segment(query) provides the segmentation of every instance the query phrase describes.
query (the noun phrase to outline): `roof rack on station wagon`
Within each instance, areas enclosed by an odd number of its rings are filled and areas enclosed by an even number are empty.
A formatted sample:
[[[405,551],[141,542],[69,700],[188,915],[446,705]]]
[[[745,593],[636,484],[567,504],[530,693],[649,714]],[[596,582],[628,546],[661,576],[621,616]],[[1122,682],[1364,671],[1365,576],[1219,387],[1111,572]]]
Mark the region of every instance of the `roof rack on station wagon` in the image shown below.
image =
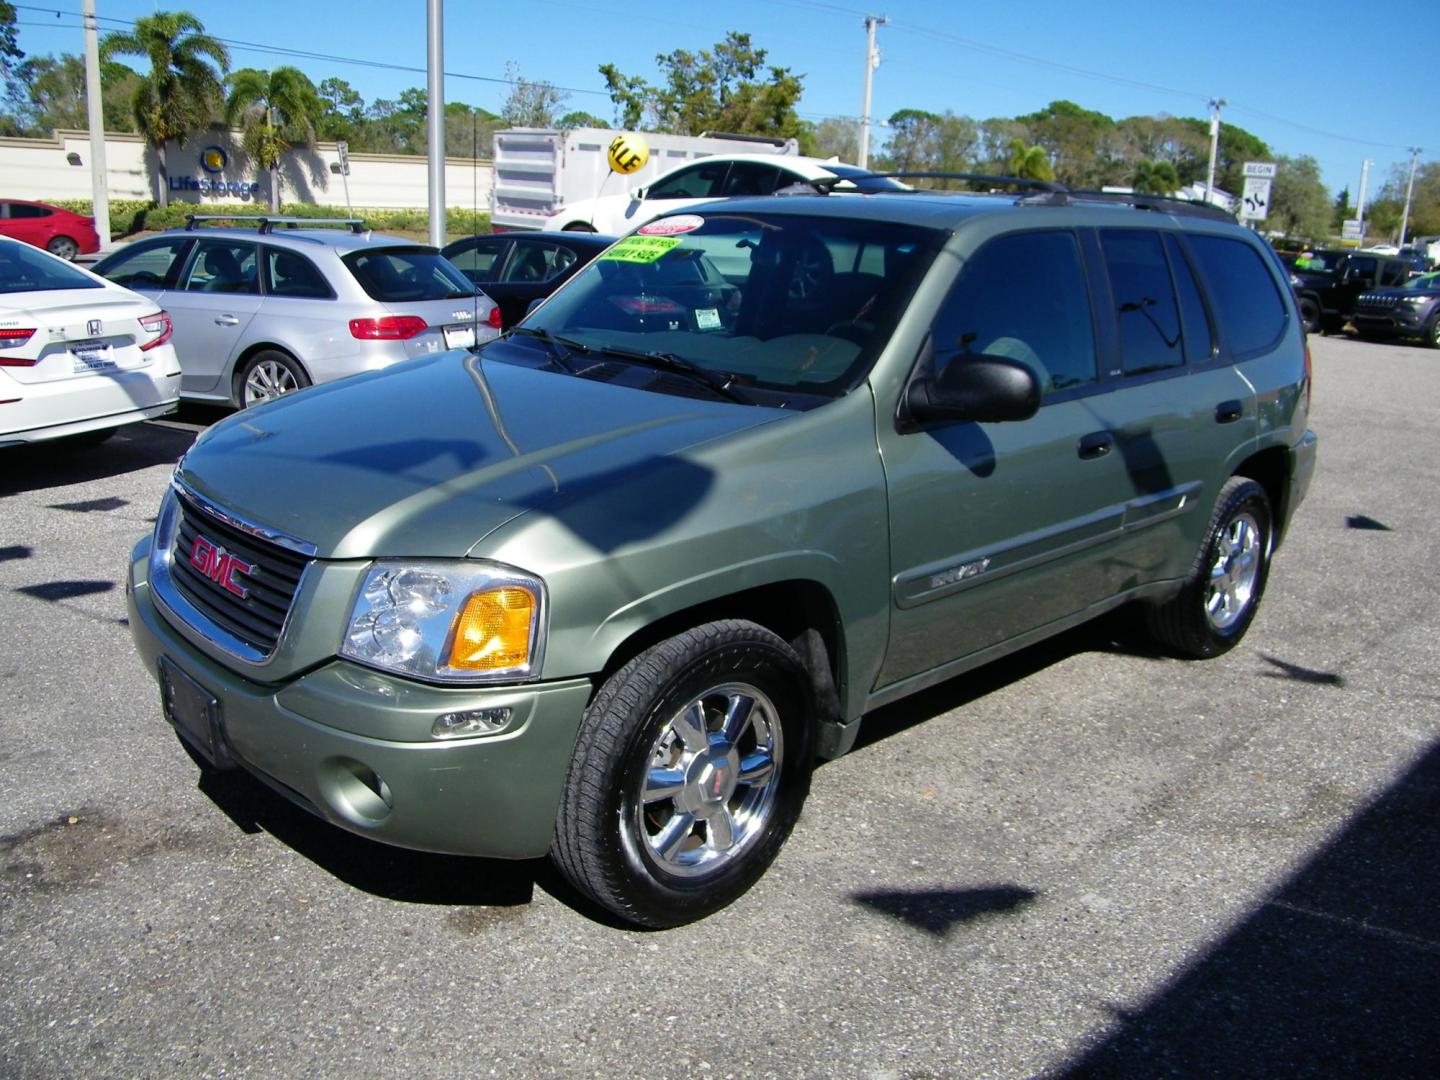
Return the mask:
[[[201,223],[216,221],[237,222],[258,222],[258,233],[271,234],[277,225],[283,225],[286,229],[307,228],[317,226],[345,226],[357,235],[369,231],[362,218],[315,218],[288,216],[266,215],[190,214],[186,216],[186,231],[192,231]]]

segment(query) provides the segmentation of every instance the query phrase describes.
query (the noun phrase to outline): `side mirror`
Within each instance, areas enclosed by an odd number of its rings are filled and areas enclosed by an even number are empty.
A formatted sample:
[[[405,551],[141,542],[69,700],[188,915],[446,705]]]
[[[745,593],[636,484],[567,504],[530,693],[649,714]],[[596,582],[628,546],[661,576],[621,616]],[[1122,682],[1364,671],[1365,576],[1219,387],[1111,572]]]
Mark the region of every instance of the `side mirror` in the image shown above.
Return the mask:
[[[958,354],[942,367],[938,375],[916,377],[908,387],[905,403],[910,420],[920,422],[945,420],[989,422],[1021,421],[1032,417],[1038,410],[1041,396],[1040,385],[1033,371],[1023,363],[1008,358],[981,354]]]
[[[648,191],[648,187],[642,185],[632,190],[631,194],[631,198],[636,201],[642,201],[647,197]]]

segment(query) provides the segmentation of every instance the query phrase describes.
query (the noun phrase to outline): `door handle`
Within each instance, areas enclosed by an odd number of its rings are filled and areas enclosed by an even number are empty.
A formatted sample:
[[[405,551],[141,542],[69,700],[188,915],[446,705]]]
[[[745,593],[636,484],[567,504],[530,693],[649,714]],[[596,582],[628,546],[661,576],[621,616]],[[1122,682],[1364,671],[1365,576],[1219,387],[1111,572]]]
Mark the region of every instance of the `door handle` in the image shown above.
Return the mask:
[[[1086,435],[1080,438],[1077,448],[1078,457],[1086,460],[1099,458],[1108,454],[1113,447],[1115,442],[1113,434],[1107,431],[1103,431]]]
[[[1243,404],[1238,400],[1224,401],[1215,407],[1215,419],[1217,423],[1222,424],[1232,423],[1240,419],[1243,413]]]
[[[239,320],[236,316],[228,314],[222,314],[215,317],[214,321],[217,325],[224,326],[234,326],[238,325]]]

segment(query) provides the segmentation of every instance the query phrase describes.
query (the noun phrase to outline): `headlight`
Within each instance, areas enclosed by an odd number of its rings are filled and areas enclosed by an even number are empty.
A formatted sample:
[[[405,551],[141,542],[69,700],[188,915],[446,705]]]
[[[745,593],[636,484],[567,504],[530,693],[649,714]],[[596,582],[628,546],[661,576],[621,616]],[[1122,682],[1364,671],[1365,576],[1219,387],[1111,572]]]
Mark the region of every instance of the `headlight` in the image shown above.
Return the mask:
[[[1401,297],[1403,302],[1419,306],[1429,303],[1435,297],[1418,295],[1414,296]]]
[[[509,681],[538,677],[544,635],[545,593],[541,580],[509,567],[477,561],[377,562],[367,573],[352,612],[340,653],[364,664],[426,680],[454,683]]]

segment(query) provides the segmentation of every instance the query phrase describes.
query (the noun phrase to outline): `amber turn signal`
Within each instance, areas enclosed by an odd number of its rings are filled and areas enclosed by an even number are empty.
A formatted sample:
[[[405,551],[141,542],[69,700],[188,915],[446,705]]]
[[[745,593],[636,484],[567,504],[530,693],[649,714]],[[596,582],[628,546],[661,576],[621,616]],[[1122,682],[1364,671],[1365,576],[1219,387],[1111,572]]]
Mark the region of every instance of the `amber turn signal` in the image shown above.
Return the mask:
[[[452,631],[448,667],[458,671],[497,671],[524,667],[529,663],[532,633],[537,605],[536,597],[527,588],[501,587],[472,594],[463,604]]]

